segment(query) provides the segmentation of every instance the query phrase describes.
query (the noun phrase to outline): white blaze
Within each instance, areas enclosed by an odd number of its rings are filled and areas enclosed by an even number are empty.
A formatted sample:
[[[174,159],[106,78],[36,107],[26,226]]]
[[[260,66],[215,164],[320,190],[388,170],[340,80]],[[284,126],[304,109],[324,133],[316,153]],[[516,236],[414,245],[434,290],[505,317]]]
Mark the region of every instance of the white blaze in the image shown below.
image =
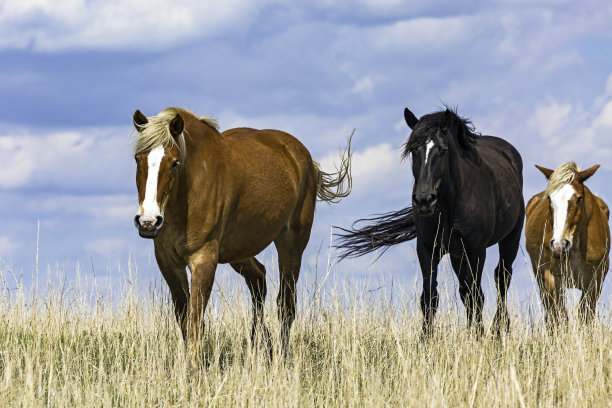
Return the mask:
[[[425,163],[427,163],[428,157],[430,151],[435,145],[433,141],[431,140],[429,140],[426,145],[425,159]]]
[[[150,150],[147,160],[148,162],[148,173],[145,188],[145,196],[142,205],[142,218],[146,219],[150,218],[155,219],[160,213],[160,209],[157,200],[158,179],[160,166],[164,153],[164,148],[160,146]]]
[[[574,194],[575,193],[574,188],[569,184],[567,184],[560,189],[550,194],[550,198],[553,211],[553,241],[557,242],[561,241],[567,218],[568,208],[568,203]]]

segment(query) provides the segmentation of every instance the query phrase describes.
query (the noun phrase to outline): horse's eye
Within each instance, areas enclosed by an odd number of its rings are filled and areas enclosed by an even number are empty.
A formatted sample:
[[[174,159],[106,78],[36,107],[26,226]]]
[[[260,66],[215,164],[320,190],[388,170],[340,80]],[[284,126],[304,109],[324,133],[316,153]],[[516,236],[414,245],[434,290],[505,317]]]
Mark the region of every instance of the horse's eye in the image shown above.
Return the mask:
[[[179,160],[174,160],[171,166],[171,168],[175,168],[176,167],[180,164]]]
[[[576,200],[576,203],[579,204],[581,202],[583,197],[582,196],[578,196]]]
[[[447,153],[448,149],[446,148],[440,148],[439,151],[440,156],[444,156]]]

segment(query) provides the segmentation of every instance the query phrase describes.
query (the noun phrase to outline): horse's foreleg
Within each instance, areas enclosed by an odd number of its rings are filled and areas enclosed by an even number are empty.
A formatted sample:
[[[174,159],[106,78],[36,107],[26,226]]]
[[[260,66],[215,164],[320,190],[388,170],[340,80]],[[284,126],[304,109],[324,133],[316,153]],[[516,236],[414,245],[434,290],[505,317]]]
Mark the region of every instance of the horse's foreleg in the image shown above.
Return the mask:
[[[474,327],[478,334],[482,334],[484,331],[482,323],[482,317],[484,302],[484,293],[481,287],[481,281],[486,253],[484,249],[480,251],[465,252],[464,256],[460,258],[451,258],[451,262],[459,280],[459,289],[460,295],[466,309],[468,324],[470,327]]]
[[[438,283],[437,278],[437,270],[441,257],[441,250],[430,250],[421,242],[417,239],[417,253],[421,269],[423,280],[423,289],[420,300],[420,305],[424,318],[422,327],[424,335],[429,335],[433,327],[433,321],[439,305],[439,297],[437,287]]]
[[[155,248],[155,254],[158,265],[163,276],[169,287],[172,298],[175,316],[180,328],[181,328],[187,307],[189,295],[189,285],[186,270],[186,263],[174,253],[164,250],[156,245]],[[183,340],[186,340],[185,335]]]
[[[189,347],[197,350],[203,331],[203,317],[213,286],[218,257],[218,253],[217,248],[207,244],[188,258],[188,263],[191,273],[191,293],[189,299],[186,318],[183,321],[183,330],[184,334],[188,340]]]
[[[550,269],[550,265],[546,267],[539,267],[536,271],[537,282],[539,287],[539,291],[543,307],[545,312],[546,322],[549,328],[555,326],[561,321],[567,321],[567,313],[564,300],[562,288],[562,280],[559,274],[553,274]]]

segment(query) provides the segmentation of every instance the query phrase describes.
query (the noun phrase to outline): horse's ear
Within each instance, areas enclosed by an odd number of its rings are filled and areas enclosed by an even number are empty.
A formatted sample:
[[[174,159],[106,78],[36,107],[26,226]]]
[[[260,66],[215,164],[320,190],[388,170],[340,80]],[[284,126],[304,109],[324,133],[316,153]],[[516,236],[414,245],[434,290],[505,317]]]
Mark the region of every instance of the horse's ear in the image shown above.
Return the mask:
[[[184,122],[180,114],[177,113],[176,115],[171,121],[169,125],[170,132],[173,137],[177,137],[178,136],[183,132],[184,126]]]
[[[133,122],[135,127],[137,131],[140,131],[142,127],[148,123],[148,119],[147,118],[140,110],[136,110],[133,115]]]
[[[578,180],[578,181],[582,183],[592,176],[597,170],[600,166],[601,165],[597,164],[585,170],[580,172],[577,174]]]
[[[404,113],[404,117],[406,122],[410,129],[414,129],[414,127],[418,122],[418,120],[414,114],[407,108],[405,108]]]
[[[544,167],[538,166],[540,165],[535,165],[535,167],[543,173],[548,180],[553,173],[555,171]]]
[[[440,126],[441,129],[449,129],[452,123],[452,116],[453,116],[452,112],[448,109],[445,110]]]

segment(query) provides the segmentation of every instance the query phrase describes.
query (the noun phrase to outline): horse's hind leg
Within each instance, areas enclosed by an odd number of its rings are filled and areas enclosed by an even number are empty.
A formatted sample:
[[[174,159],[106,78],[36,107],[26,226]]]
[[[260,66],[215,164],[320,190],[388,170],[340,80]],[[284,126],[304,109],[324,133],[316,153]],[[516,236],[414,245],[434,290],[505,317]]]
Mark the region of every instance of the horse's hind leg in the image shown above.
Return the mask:
[[[279,292],[277,300],[279,319],[281,323],[281,343],[284,355],[288,353],[288,346],[290,330],[295,317],[297,295],[296,294],[296,287],[300,271],[302,255],[310,234],[310,226],[297,229],[287,227],[280,233],[278,238],[274,241],[278,252],[279,263],[280,285]]]
[[[497,289],[497,311],[494,318],[492,328],[499,336],[503,326],[507,333],[509,330],[510,322],[507,304],[507,291],[511,281],[513,270],[513,263],[517,256],[521,234],[523,227],[524,214],[521,214],[517,223],[511,233],[499,242],[499,263],[495,269],[494,276]]]
[[[284,355],[287,356],[290,330],[295,317],[297,295],[296,294],[296,287],[300,272],[302,256],[310,237],[315,205],[315,196],[310,197],[307,193],[305,198],[294,211],[287,224],[281,231],[274,241],[278,254],[280,285],[277,301],[279,319],[281,323],[281,343]]]
[[[250,292],[251,296],[253,311],[253,318],[251,334],[251,341],[254,346],[258,323],[260,325],[264,339],[265,344],[271,357],[272,354],[272,346],[270,333],[263,320],[265,298],[267,293],[266,276],[266,268],[255,258],[253,257],[246,260],[230,263],[231,267],[237,272],[244,277]]]

